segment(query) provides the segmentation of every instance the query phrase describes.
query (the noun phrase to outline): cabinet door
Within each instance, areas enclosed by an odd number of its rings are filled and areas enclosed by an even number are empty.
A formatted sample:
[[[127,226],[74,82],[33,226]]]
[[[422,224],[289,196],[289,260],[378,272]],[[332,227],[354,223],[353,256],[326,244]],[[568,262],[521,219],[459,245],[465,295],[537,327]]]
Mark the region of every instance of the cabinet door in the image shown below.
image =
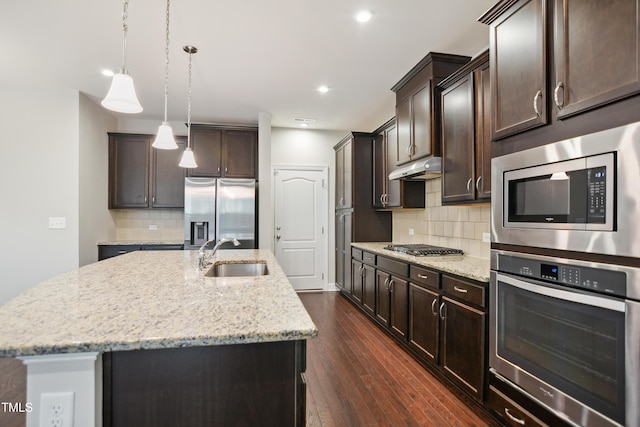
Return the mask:
[[[426,85],[412,96],[412,108],[413,146],[410,150],[410,155],[411,159],[416,159],[431,155],[433,153],[432,148],[432,135],[431,122],[432,116],[431,111],[432,107],[431,96],[431,81],[429,80]]]
[[[479,310],[443,296],[439,311],[441,322],[441,339],[440,362],[442,369],[446,376],[476,399],[481,400],[483,395],[485,364],[485,358],[484,354],[486,314]]]
[[[257,131],[231,130],[223,132],[223,148],[222,153],[223,176],[229,178],[256,178],[257,150]]]
[[[408,318],[408,281],[392,276],[389,284],[391,296],[390,319],[389,325],[392,332],[400,338],[406,339]]]
[[[363,270],[362,285],[363,289],[362,298],[362,304],[364,309],[369,315],[374,316],[375,310],[375,269],[371,266],[367,265],[363,265]]]
[[[336,168],[335,201],[335,205],[336,209],[340,209],[344,207],[344,147],[338,148],[335,153],[336,159]]]
[[[491,196],[491,92],[489,62],[480,67],[474,74],[476,85],[475,91],[476,97],[476,121],[475,144],[476,168],[476,181],[475,183],[477,200],[490,200]]]
[[[351,275],[351,246],[352,240],[353,218],[351,212],[345,212],[343,217],[344,225],[344,237],[342,253],[343,255],[343,261],[345,270],[344,275],[344,282],[345,288],[352,292]]]
[[[198,167],[188,171],[188,175],[192,177],[221,177],[222,143],[222,130],[207,127],[191,126],[191,145],[194,152],[194,156]]]
[[[344,183],[343,198],[343,208],[351,208],[353,205],[353,138],[351,141],[344,146],[343,150],[343,156],[344,162],[343,166],[344,170],[343,185]]]
[[[374,138],[373,161],[373,208],[384,208],[386,205],[384,200],[386,192],[387,173],[385,165],[386,157],[386,148],[384,131]]]
[[[390,275],[384,271],[376,270],[376,280],[375,278],[376,293],[375,316],[377,320],[386,326],[388,326],[390,321],[390,307],[391,295],[389,287]]]
[[[335,224],[335,243],[336,247],[335,252],[336,276],[336,285],[345,291],[351,292],[350,289],[345,287],[345,259],[344,255],[345,239],[345,222],[344,213],[338,211],[336,213]]]
[[[547,58],[546,35],[546,0],[519,0],[490,26],[492,101],[492,139],[501,138],[548,123],[546,74]]]
[[[389,173],[393,171],[397,162],[396,158],[398,147],[398,138],[396,126],[394,126],[385,131],[385,147],[386,155],[385,168],[386,196],[385,201],[387,207],[397,207],[401,206],[401,180],[396,180],[390,181],[388,178]]]
[[[470,200],[475,200],[475,155],[474,151],[475,137],[474,100],[473,73],[442,92],[441,98],[442,118],[442,148],[443,152],[442,177],[442,202]]]
[[[556,79],[553,94],[554,106],[560,119],[625,97],[640,91],[640,39],[637,35],[640,31],[640,13],[637,0],[620,0],[607,2],[576,0],[555,0],[555,28],[554,38]]]
[[[413,141],[412,134],[412,116],[411,97],[408,97],[396,105],[397,146],[396,144],[395,164],[397,165],[405,163],[411,160],[411,153]]]
[[[408,337],[410,346],[414,349],[426,360],[436,365],[437,361],[438,353],[439,324],[438,309],[439,294],[435,292],[414,284],[410,282],[409,293],[409,332]]]
[[[152,187],[152,195],[151,206],[155,208],[180,208],[184,207],[185,168],[178,167],[183,152],[186,146],[186,140],[175,138],[179,148],[175,150],[168,150],[152,149],[152,156],[153,160],[151,169],[152,173],[151,185]]]
[[[146,135],[136,135],[110,134],[109,139],[109,208],[144,208],[149,207],[149,173],[150,137]]]
[[[363,289],[364,265],[360,262],[352,259],[351,268],[351,294],[353,299],[358,303],[362,304],[363,300]]]

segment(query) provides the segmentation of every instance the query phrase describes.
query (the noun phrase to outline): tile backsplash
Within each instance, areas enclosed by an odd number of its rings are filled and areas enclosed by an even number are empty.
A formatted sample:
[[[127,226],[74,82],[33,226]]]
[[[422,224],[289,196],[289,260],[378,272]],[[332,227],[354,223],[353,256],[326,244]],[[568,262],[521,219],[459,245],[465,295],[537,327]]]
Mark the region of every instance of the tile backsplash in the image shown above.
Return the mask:
[[[460,249],[470,256],[489,259],[490,254],[490,243],[482,241],[483,233],[490,233],[490,204],[459,206],[442,206],[441,199],[441,178],[426,181],[426,209],[393,212],[393,243],[422,243]],[[410,235],[410,229],[414,231]]]
[[[174,241],[179,242],[184,240],[184,215],[182,210],[164,209],[121,209],[111,211],[112,215],[116,224],[116,239],[123,241]],[[149,228],[158,228],[153,230]]]

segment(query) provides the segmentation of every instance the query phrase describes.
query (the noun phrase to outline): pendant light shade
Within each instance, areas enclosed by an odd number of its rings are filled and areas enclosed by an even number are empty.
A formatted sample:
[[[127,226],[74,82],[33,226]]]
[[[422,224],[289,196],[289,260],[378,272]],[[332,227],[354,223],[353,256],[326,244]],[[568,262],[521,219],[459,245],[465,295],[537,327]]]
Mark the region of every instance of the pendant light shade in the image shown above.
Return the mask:
[[[154,148],[161,149],[165,149],[170,150],[179,148],[174,138],[173,132],[171,127],[168,122],[163,122],[159,127],[157,135],[152,145]]]
[[[168,93],[169,59],[169,34],[170,12],[170,0],[167,0],[166,13],[166,36],[165,59],[165,73],[164,96],[164,120],[160,126],[155,140],[151,146],[158,149],[166,149],[171,150],[179,148],[174,137],[172,129],[168,121],[167,116]]]
[[[113,76],[111,86],[106,96],[101,103],[103,107],[113,111],[124,113],[139,113],[143,111],[143,108],[139,101],[134,87],[134,83],[126,68],[126,51],[128,24],[128,0],[124,0],[123,23],[123,58],[122,67],[119,72]]]
[[[183,47],[183,50],[189,54],[188,84],[188,104],[187,125],[188,131],[187,142],[187,146],[184,152],[181,160],[179,164],[180,167],[189,168],[196,168],[197,166],[193,152],[190,145],[191,125],[191,89],[192,67],[192,54],[197,53],[197,47],[187,45]]]
[[[133,79],[127,74],[125,70],[121,70],[121,72],[114,75],[110,88],[106,96],[101,103],[103,107],[113,111],[125,113],[138,113],[144,111],[138,99],[135,91]]]
[[[196,165],[194,154],[191,148],[187,147],[184,152],[181,160],[179,164],[180,167],[187,168],[197,168],[197,163]]]

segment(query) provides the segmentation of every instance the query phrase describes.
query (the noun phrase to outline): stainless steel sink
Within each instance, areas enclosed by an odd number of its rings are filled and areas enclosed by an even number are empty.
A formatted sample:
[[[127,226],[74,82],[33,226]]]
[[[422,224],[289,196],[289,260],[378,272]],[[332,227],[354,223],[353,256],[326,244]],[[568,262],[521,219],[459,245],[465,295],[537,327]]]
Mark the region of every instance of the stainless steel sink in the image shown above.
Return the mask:
[[[221,262],[215,264],[207,271],[206,276],[211,277],[237,277],[258,276],[267,275],[270,273],[265,262],[227,263]]]

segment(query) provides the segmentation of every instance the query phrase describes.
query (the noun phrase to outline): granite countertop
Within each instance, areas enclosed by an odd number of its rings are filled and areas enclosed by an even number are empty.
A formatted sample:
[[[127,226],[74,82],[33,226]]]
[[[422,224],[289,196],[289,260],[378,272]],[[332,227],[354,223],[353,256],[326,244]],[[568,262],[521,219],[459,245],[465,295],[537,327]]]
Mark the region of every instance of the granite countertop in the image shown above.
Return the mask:
[[[371,243],[352,243],[353,247],[365,250],[391,258],[395,258],[403,261],[448,273],[454,274],[462,277],[482,282],[489,282],[490,276],[490,259],[477,258],[464,255],[460,256],[456,255],[436,256],[415,256],[399,253],[384,249],[389,243],[387,242],[373,242]]]
[[[129,240],[118,240],[116,241],[112,241],[98,242],[97,246],[118,245],[183,245],[185,241],[151,241]]]
[[[24,292],[0,308],[0,357],[95,351],[99,352],[265,342],[308,339],[317,336],[317,329],[272,253],[267,250],[219,250],[213,261],[234,262],[245,260],[266,261],[269,271],[266,276],[213,278],[203,276],[206,271],[196,271],[196,251],[137,251],[88,265],[50,279]]]

